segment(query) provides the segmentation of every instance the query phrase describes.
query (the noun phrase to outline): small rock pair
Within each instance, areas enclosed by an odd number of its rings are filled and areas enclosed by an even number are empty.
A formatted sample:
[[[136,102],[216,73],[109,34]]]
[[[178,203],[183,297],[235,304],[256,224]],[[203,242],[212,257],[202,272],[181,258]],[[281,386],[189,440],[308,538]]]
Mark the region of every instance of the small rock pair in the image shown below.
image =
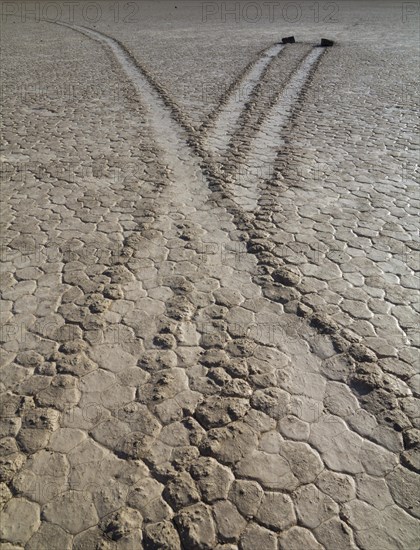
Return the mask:
[[[334,43],[333,41],[328,39],[322,38],[321,41],[321,47],[331,47]],[[285,44],[291,43],[295,43],[295,39],[294,36],[290,36],[288,37],[283,37],[282,39],[282,43]]]

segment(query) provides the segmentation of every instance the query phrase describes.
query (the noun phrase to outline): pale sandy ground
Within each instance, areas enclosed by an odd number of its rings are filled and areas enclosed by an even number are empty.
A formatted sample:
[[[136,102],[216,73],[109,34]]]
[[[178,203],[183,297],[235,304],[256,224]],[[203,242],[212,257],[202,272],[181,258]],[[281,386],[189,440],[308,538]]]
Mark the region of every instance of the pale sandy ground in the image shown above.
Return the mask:
[[[416,2],[359,2],[225,3],[236,12],[224,18],[224,2],[177,1],[73,4],[49,2],[2,3],[3,87],[2,213],[1,406],[1,549],[255,549],[301,550],[311,549],[414,550],[419,548],[419,470],[418,273],[419,267],[417,81],[420,8]],[[322,35],[337,41],[332,49],[313,48]],[[299,43],[273,48],[281,37],[293,34]]]

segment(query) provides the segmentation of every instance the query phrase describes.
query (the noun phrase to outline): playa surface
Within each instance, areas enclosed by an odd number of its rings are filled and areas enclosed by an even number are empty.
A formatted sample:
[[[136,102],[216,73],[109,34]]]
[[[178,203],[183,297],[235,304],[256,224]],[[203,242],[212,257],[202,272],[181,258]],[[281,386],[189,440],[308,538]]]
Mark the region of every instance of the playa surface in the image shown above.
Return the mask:
[[[229,550],[417,550],[420,524],[419,290],[418,187],[418,119],[419,7],[417,2],[209,2],[167,0],[132,2],[2,2],[3,86],[1,337],[1,550],[59,550],[220,549]],[[333,47],[320,47],[322,37],[335,41]],[[297,42],[281,45],[281,38],[293,35]]]

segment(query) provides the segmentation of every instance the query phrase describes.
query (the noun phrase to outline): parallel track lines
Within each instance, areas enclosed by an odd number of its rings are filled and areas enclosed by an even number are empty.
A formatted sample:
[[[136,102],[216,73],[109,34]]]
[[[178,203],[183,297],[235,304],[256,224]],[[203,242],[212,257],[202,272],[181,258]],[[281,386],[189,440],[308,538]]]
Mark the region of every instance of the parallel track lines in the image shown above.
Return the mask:
[[[226,151],[232,136],[237,128],[242,113],[251,97],[256,87],[260,82],[261,76],[270,64],[280,53],[284,49],[284,44],[274,44],[266,50],[262,56],[254,63],[233,89],[225,101],[218,110],[212,124],[207,128],[206,137],[207,146],[212,154],[219,152],[223,155]]]
[[[267,115],[251,141],[250,149],[246,157],[238,166],[231,185],[231,191],[235,197],[235,201],[246,211],[252,211],[257,209],[261,188],[265,181],[270,180],[276,160],[281,149],[285,144],[285,130],[294,112],[304,88],[313,70],[326,48],[314,47],[296,69]]]
[[[216,169],[216,160],[223,166],[231,141],[240,129],[240,124],[248,102],[256,93],[263,74],[284,49],[284,44],[275,44],[266,49],[258,59],[248,67],[234,85],[210,118],[198,131],[187,124],[181,111],[164,90],[119,41],[100,32],[86,27],[63,24],[97,41],[110,49],[148,107],[152,125],[164,152],[165,156],[169,155],[173,158],[174,143],[183,143],[184,158],[189,148],[189,160],[195,165],[194,170],[199,166],[211,179],[223,179],[223,171]],[[249,152],[238,166],[233,178],[229,178],[230,184],[225,180],[223,184],[228,197],[243,211],[250,212],[256,208],[263,183],[270,179],[277,156],[284,142],[284,130],[289,122],[310,75],[325,48],[317,47],[312,49],[295,70],[267,114],[258,121],[257,131],[251,139]],[[247,173],[246,181],[242,176]],[[179,129],[183,130],[181,138]],[[174,133],[178,138],[174,141]]]

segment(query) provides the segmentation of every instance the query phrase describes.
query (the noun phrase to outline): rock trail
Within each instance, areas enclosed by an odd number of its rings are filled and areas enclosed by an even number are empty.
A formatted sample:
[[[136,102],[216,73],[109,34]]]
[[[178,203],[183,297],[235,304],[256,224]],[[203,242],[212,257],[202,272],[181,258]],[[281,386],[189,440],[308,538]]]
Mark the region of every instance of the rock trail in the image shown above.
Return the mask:
[[[374,413],[362,408],[347,384],[354,374],[361,385],[369,382],[374,366],[336,351],[329,336],[318,333],[287,304],[294,303],[300,272],[277,265],[265,278],[259,242],[266,239],[266,228],[245,224],[246,234],[238,227],[238,218],[246,220],[242,207],[237,212],[213,187],[221,175],[215,166],[203,174],[204,156],[200,141],[177,123],[174,113],[120,43],[93,30],[74,28],[111,49],[134,91],[122,119],[114,122],[123,136],[131,116],[142,124],[138,134],[125,139],[143,154],[141,186],[136,178],[124,182],[78,178],[65,187],[60,177],[33,178],[17,192],[12,178],[7,188],[12,197],[10,244],[19,251],[17,230],[24,229],[25,220],[15,221],[14,210],[35,208],[37,223],[33,233],[44,253],[23,273],[13,253],[6,267],[14,273],[5,294],[15,317],[20,315],[22,293],[32,293],[34,312],[45,317],[40,330],[30,314],[20,320],[28,327],[29,340],[6,339],[3,459],[4,526],[1,535],[5,548],[99,548],[110,549],[153,548],[251,549],[261,545],[268,549],[317,548],[378,548],[415,548],[419,514],[414,473],[398,462],[404,443],[401,433],[378,422]],[[94,243],[109,254],[94,263],[83,253],[83,243]],[[316,56],[312,55],[297,73],[293,92],[299,91]],[[277,123],[290,116],[297,93],[275,113]],[[44,256],[50,242],[58,242],[62,262]],[[102,50],[93,53],[107,71]],[[263,123],[278,136],[279,126],[269,126],[270,117]],[[329,328],[326,320],[318,317],[318,325]],[[14,525],[10,519],[17,515],[23,519]],[[99,234],[89,241],[89,231]]]

